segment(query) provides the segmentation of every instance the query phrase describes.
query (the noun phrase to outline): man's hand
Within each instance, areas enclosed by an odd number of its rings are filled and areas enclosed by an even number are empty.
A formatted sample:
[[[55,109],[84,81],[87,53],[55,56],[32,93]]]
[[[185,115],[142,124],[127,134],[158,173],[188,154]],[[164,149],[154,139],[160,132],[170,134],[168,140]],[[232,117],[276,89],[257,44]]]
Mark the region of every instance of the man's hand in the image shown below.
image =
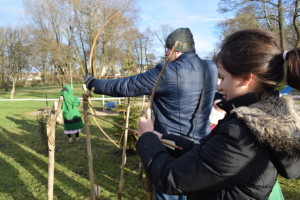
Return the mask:
[[[91,90],[93,86],[92,87],[93,82],[97,79],[89,73],[87,73],[84,79],[84,81],[86,85],[86,87],[90,90]]]

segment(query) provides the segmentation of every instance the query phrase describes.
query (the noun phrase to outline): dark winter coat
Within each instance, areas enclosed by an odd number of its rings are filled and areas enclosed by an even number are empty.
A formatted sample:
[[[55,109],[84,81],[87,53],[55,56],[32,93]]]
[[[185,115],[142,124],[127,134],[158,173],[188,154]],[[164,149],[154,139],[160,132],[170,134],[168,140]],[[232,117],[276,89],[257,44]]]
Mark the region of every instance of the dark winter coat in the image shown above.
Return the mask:
[[[254,94],[248,94],[226,102],[222,102],[218,105],[227,112],[227,115],[203,142],[199,145],[193,143],[173,135],[164,135],[163,138],[175,141],[177,146],[182,146],[184,150],[178,150],[174,151],[166,149],[155,135],[150,132],[142,135],[137,142],[137,149],[151,182],[155,185],[157,189],[168,194],[187,194],[190,200],[203,199],[207,200],[236,199],[242,200],[257,199],[262,200],[267,199],[277,178],[278,173],[284,177],[289,178],[297,178],[300,174],[300,120],[299,115],[295,112],[293,100],[286,96],[281,97],[273,96],[258,102]]]
[[[187,136],[198,140],[209,133],[210,122],[208,120],[211,110],[216,87],[217,75],[217,70],[216,66],[213,62],[201,60],[195,52],[188,52],[183,54],[173,62],[169,62],[159,83],[153,102],[153,114],[155,118],[154,125],[156,130],[166,134],[172,133]],[[104,79],[99,79],[93,82],[94,92],[98,94],[105,94],[111,96],[124,96],[128,97],[133,96],[150,95],[153,89],[159,75],[164,65],[159,63],[156,67],[149,70],[144,73],[124,78],[110,80]]]

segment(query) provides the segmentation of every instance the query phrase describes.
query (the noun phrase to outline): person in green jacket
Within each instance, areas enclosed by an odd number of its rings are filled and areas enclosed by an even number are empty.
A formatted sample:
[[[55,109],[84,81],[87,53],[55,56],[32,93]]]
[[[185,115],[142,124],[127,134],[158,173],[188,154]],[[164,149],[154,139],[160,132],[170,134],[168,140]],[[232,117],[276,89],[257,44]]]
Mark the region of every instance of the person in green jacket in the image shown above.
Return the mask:
[[[82,122],[80,113],[77,107],[80,105],[80,101],[79,101],[78,97],[74,96],[74,94],[73,90],[70,85],[66,85],[61,91],[60,94],[63,98],[63,102],[62,107],[64,122],[64,132],[67,136],[70,143],[74,141],[72,137],[75,133],[76,141],[80,141],[80,138],[79,133],[81,132],[81,128],[83,128],[83,124]]]

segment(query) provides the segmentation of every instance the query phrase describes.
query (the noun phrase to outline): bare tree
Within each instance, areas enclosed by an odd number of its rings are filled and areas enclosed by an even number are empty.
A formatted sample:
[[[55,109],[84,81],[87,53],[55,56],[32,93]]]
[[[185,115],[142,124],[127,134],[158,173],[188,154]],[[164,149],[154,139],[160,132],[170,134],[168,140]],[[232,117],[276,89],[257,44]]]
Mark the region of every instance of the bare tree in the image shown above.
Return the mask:
[[[133,46],[134,48],[135,55],[137,59],[137,62],[141,72],[142,72],[146,69],[144,68],[148,68],[149,62],[149,55],[148,50],[151,49],[152,43],[153,42],[152,33],[151,29],[148,27],[143,33],[137,32],[135,34],[135,38]]]
[[[294,0],[292,6],[289,8],[287,8],[288,12],[289,19],[291,19],[289,24],[287,26],[287,41],[289,46],[292,47],[299,47],[300,45],[300,7],[299,2],[298,0]]]
[[[4,57],[5,59],[5,43],[4,32],[4,28],[1,28],[0,26],[0,71],[2,83],[2,85],[4,85],[6,81],[5,72]]]
[[[253,7],[252,6],[248,6],[238,11],[235,17],[224,21],[219,23],[217,26],[218,30],[220,31],[220,35],[224,38],[231,34],[232,33],[239,30],[249,28],[261,28],[262,26],[261,24],[260,26],[259,20],[255,18],[255,11]],[[220,44],[217,44],[217,46],[220,46]]]
[[[147,28],[144,32],[145,43],[144,48],[145,62],[145,66],[147,70],[149,67],[149,61],[151,57],[149,53],[148,52],[149,49],[152,45],[153,40],[152,37],[153,32],[151,31],[150,27],[147,27]],[[146,69],[144,68],[142,69],[140,70],[143,71]]]
[[[70,74],[73,69],[79,67],[84,75],[87,72],[91,46],[96,35],[100,27],[105,23],[108,18],[119,10],[122,12],[122,15],[113,20],[102,32],[96,43],[93,54],[92,65],[97,71],[100,76],[104,68],[114,68],[117,62],[121,62],[118,55],[127,48],[124,35],[131,35],[126,32],[134,27],[134,21],[136,17],[135,0],[114,0],[110,1],[104,0],[76,0],[72,1],[68,0],[24,0],[26,10],[31,19],[31,23],[36,27],[36,31],[37,37],[41,46],[39,49],[44,48],[47,53],[47,61],[49,66],[54,66],[62,76],[66,72]]]
[[[162,45],[164,49],[165,54],[166,52],[166,40],[169,34],[173,31],[174,31],[174,28],[167,24],[163,25],[161,25],[159,29],[154,32],[157,38]]]
[[[4,40],[4,50],[2,60],[3,69],[5,75],[7,75],[12,83],[12,88],[10,94],[10,98],[13,99],[15,91],[16,81],[20,80],[21,76],[20,76],[22,72],[26,72],[30,71],[29,67],[30,67],[28,60],[29,59],[30,45],[28,39],[29,37],[28,32],[25,28],[7,27],[2,29],[1,36]]]
[[[295,16],[290,16],[287,11],[291,8],[297,8],[298,0],[287,1],[289,0],[220,0],[219,5],[219,10],[222,14],[230,11],[234,11],[238,10],[239,11],[249,6],[253,8],[254,13],[254,17],[258,20],[260,25],[265,28],[270,30],[279,36],[281,45],[283,49],[287,49],[286,38],[287,27],[286,23],[290,23],[292,21],[288,19],[295,17],[299,21],[298,14],[299,9],[292,14]]]

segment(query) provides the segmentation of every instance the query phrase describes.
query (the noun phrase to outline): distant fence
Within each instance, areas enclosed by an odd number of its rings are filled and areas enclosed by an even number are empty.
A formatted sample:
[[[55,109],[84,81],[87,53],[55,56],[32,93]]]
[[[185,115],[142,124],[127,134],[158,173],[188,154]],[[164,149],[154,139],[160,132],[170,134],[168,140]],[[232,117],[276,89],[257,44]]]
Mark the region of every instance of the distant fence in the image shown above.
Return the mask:
[[[50,99],[35,99],[31,98],[33,99],[0,99],[0,101],[55,101],[59,100],[58,98]],[[91,98],[92,101],[97,100],[105,100],[103,101],[112,100],[117,100],[115,99],[120,100],[125,98],[123,97],[113,97],[109,98]],[[81,100],[82,100],[82,97],[78,98]]]

